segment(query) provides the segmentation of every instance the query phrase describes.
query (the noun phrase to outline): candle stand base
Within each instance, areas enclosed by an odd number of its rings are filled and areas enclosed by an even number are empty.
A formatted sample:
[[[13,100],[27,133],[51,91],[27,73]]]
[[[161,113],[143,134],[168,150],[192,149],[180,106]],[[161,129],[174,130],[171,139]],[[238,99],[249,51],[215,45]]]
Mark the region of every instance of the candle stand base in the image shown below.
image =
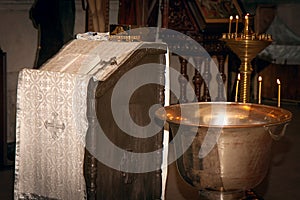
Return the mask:
[[[241,75],[241,79],[240,82],[241,86],[239,90],[239,101],[245,103],[249,102],[250,98],[250,92],[251,76],[253,69],[251,65],[251,62],[257,55],[260,52],[269,45],[271,44],[272,40],[266,39],[257,39],[254,37],[250,37],[232,38],[228,38],[225,34],[221,40],[225,42],[234,53],[239,57],[241,61],[241,65],[240,66],[239,71]]]

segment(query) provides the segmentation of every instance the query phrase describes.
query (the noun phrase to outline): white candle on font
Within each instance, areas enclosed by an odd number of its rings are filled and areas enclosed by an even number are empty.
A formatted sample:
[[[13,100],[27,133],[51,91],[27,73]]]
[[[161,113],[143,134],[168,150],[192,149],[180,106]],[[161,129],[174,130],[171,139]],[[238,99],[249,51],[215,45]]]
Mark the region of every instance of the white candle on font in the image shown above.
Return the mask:
[[[231,33],[231,28],[233,17],[234,16],[230,16],[229,23],[229,31],[228,32],[230,36]]]
[[[279,79],[277,79],[278,89],[278,107],[280,107],[281,95],[281,83]]]
[[[261,94],[262,82],[262,78],[260,75],[258,78],[259,87],[258,90],[258,104],[261,104]]]
[[[236,89],[235,98],[235,102],[239,101],[238,100],[238,95],[239,85],[240,77],[240,73],[239,73],[237,78]]]
[[[238,30],[238,25],[239,17],[240,16],[236,15],[236,31],[235,34],[237,38]]]

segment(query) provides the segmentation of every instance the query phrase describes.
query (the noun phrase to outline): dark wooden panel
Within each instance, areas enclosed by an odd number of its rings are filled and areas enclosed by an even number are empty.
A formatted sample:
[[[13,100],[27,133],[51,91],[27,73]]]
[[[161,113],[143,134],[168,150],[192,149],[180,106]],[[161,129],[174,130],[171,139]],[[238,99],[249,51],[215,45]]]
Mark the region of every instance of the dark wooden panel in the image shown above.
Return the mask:
[[[113,144],[127,151],[141,153],[154,151],[162,148],[162,131],[155,135],[148,138],[137,138],[129,135],[120,129],[114,120],[111,108],[111,98],[114,87],[118,80],[129,70],[137,66],[148,63],[162,63],[163,61],[165,50],[151,49],[146,48],[135,52],[125,63],[104,82],[99,83],[96,93],[96,102],[97,118],[101,127],[106,135]],[[91,190],[90,200],[93,198],[99,199],[138,200],[147,200],[160,199],[162,186],[160,169],[151,172],[143,173],[128,173],[113,169],[107,166],[86,153],[85,162],[85,173],[87,181],[87,186],[90,190],[96,189],[96,198]],[[120,112],[124,109],[129,109],[131,117],[135,123],[141,126],[147,125],[151,120],[148,116],[149,108],[154,104],[163,104],[163,87],[156,84],[146,84],[135,91],[131,97],[129,102],[129,106],[124,103]],[[154,163],[161,167],[162,157],[161,153],[156,157],[141,163],[137,164],[142,167]],[[164,70],[163,66],[154,73],[157,73],[157,82],[163,82]],[[114,152],[106,152],[108,161],[115,159]],[[135,80],[141,77],[136,77],[126,81],[126,84],[131,85],[135,84]],[[127,158],[122,158],[128,163],[136,161],[131,158]],[[123,100],[121,96],[119,102],[123,105]],[[94,185],[93,180],[96,180]]]
[[[284,100],[284,99],[291,100],[300,101],[300,66],[298,65],[288,65],[270,64],[270,65],[262,70],[259,74],[260,75],[261,75],[263,79],[262,86],[262,97],[268,99],[277,98],[278,89],[276,80],[280,78],[281,84],[281,99]],[[254,80],[252,81],[256,81],[258,80]]]
[[[6,88],[6,53],[4,52],[0,49],[0,68],[1,72],[0,77],[0,96],[1,100],[0,109],[0,128],[1,126],[0,133],[0,159],[1,165],[5,165],[7,161],[7,118],[6,114],[7,112],[6,110],[7,108],[6,103],[7,105]]]

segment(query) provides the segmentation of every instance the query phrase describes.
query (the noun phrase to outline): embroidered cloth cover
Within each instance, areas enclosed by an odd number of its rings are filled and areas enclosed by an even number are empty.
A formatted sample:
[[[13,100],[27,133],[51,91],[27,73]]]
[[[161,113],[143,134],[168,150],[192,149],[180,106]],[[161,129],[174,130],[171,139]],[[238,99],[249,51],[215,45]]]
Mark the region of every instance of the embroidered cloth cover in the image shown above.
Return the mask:
[[[67,200],[86,199],[86,193],[85,182],[83,174],[83,164],[86,130],[87,132],[88,124],[86,113],[87,107],[87,92],[88,84],[91,79],[98,80],[105,80],[118,68],[135,49],[140,47],[143,42],[116,42],[85,40],[76,39],[72,41],[64,47],[55,56],[42,66],[41,70],[23,69],[19,75],[17,92],[16,139],[16,154],[14,195],[15,199],[60,199]]]
[[[86,100],[88,83],[91,77],[86,75],[78,75],[66,73],[54,72],[38,70],[24,69],[19,74],[17,98],[16,156],[15,169],[15,188],[14,195],[15,199],[85,199],[85,183],[83,173],[83,163],[85,139],[85,134],[88,127],[86,116]]]

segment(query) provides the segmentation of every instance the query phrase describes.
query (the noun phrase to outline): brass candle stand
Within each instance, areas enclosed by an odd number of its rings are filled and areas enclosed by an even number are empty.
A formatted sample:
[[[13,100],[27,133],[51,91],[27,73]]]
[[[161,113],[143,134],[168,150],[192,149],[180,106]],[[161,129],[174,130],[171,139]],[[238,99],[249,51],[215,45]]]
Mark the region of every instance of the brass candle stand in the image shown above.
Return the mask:
[[[240,79],[239,96],[239,101],[245,103],[249,102],[250,96],[250,84],[251,74],[253,70],[251,62],[257,55],[259,53],[265,48],[272,43],[272,36],[268,34],[260,34],[254,33],[250,30],[249,25],[249,16],[248,13],[245,17],[244,26],[244,31],[241,33],[237,33],[237,27],[235,33],[228,33],[223,33],[221,40],[225,42],[229,47],[241,60],[241,64],[239,70],[240,75],[241,75]]]

